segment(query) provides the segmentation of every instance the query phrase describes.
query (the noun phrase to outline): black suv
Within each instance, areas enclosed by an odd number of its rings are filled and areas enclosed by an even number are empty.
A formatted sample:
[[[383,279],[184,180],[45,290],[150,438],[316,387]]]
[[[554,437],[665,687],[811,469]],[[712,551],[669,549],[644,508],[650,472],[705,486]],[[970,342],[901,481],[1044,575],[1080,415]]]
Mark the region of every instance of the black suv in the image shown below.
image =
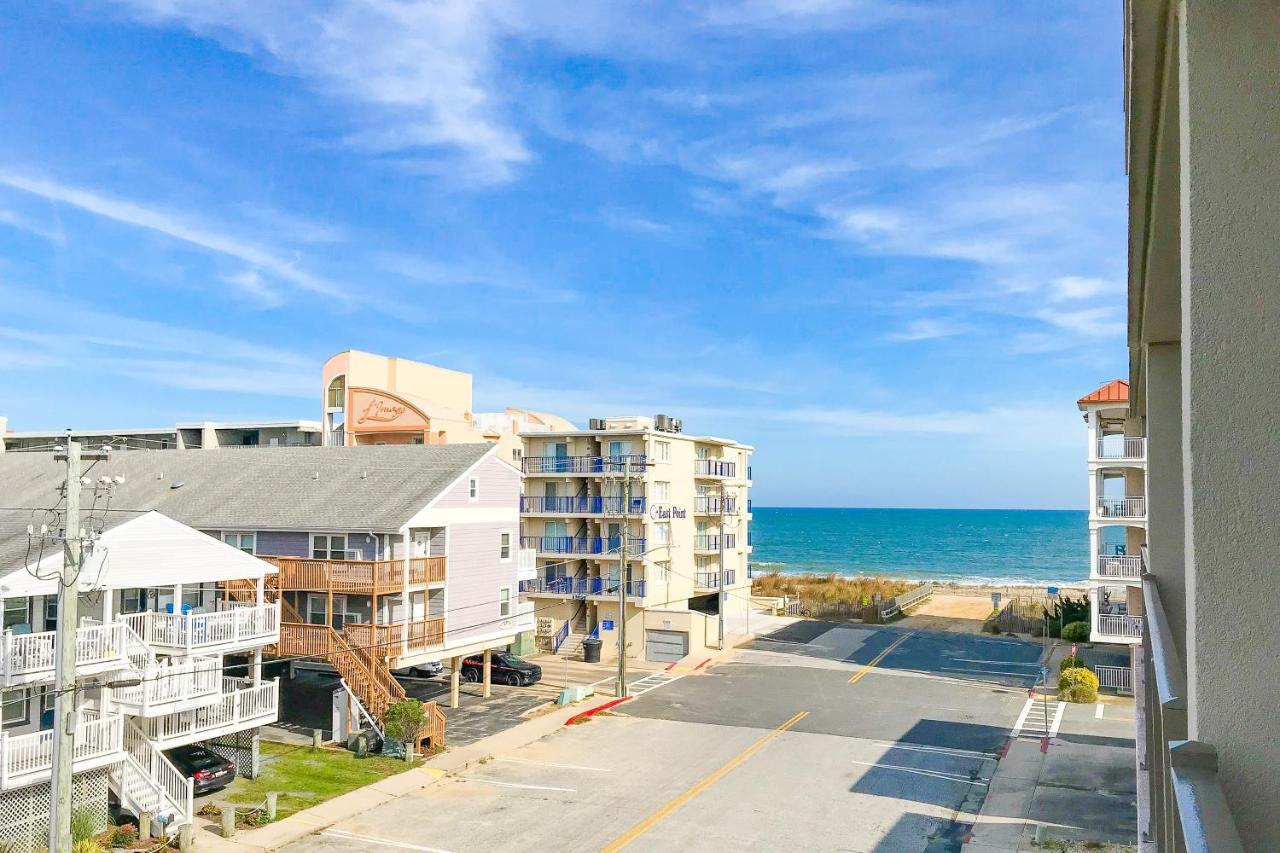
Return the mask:
[[[504,652],[492,652],[491,657],[491,677],[494,682],[515,686],[526,686],[540,681],[542,674],[541,667],[523,660],[517,656]],[[461,677],[469,682],[480,682],[483,677],[483,656],[465,658],[461,667]]]
[[[168,758],[180,772],[193,780],[193,793],[198,795],[221,789],[232,782],[236,775],[235,763],[216,754],[199,744],[193,744],[172,749],[166,752]]]

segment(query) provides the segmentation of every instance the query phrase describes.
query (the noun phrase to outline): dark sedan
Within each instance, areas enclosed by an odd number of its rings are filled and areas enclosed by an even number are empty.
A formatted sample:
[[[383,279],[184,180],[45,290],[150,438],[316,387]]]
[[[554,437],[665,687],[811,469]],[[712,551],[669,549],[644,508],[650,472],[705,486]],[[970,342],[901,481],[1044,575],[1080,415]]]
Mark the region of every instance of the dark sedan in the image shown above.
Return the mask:
[[[216,754],[199,744],[194,744],[167,750],[166,755],[178,770],[193,781],[193,793],[198,795],[221,789],[232,782],[236,775],[236,767],[234,762]]]
[[[504,652],[492,652],[491,657],[491,677],[494,682],[515,686],[527,686],[541,680],[542,671],[540,666],[528,662],[514,655]],[[461,677],[469,682],[480,682],[483,677],[483,658],[479,656],[465,658],[461,667]]]

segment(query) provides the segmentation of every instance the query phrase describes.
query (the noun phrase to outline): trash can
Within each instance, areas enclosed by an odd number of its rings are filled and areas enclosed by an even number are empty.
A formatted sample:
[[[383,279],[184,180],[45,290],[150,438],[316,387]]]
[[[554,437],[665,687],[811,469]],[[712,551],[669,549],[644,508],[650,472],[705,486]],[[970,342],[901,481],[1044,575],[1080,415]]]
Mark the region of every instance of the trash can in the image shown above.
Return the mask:
[[[598,663],[601,659],[601,651],[602,641],[597,638],[588,638],[582,641],[583,658],[584,662],[591,663]]]

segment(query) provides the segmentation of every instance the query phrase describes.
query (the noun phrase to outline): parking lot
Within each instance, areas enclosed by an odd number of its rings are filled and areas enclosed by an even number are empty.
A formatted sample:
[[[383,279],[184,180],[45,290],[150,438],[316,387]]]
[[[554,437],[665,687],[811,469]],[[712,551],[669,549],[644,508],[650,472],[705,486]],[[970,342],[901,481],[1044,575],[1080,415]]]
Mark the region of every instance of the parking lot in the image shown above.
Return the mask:
[[[1010,639],[912,632],[889,627],[800,622],[740,650],[732,660],[671,681],[617,708],[617,714],[570,727],[297,843],[290,850],[410,849],[464,851],[556,849],[960,851],[983,802],[1000,754],[1027,700],[1026,689],[1039,673],[1040,646]]]

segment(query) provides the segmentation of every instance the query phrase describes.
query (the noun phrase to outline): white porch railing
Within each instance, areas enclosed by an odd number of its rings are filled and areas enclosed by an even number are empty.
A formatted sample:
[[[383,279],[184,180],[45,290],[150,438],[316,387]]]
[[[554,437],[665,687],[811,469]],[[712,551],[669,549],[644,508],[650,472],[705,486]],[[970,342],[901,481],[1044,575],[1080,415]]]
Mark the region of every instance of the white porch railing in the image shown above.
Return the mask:
[[[155,662],[138,671],[142,683],[134,687],[122,688],[114,691],[113,698],[127,713],[138,716],[155,716],[213,703],[222,696],[222,655],[206,655],[170,662]]]
[[[1145,456],[1145,437],[1117,437],[1107,441],[1105,437],[1100,437],[1097,441],[1096,454],[1097,459],[1123,459],[1142,460]]]
[[[54,732],[50,730],[14,736],[0,732],[0,790],[6,790],[48,780],[53,762]],[[118,714],[101,715],[96,711],[85,709],[78,712],[73,753],[73,771],[78,772],[109,764],[119,759],[123,746],[123,717]]]
[[[234,606],[214,613],[184,614],[161,613],[152,611],[124,615],[120,618],[150,645],[187,654],[204,650],[269,644],[279,640],[279,602],[274,604]]]
[[[1145,496],[1128,496],[1124,497],[1098,497],[1097,511],[1099,516],[1109,518],[1144,518],[1146,514]]]
[[[1141,639],[1143,635],[1143,618],[1126,615],[1117,615],[1099,614],[1098,619],[1098,630],[1099,634],[1110,637],[1115,637],[1127,639]]]
[[[278,679],[247,687],[241,680],[224,678],[222,698],[215,703],[205,707],[143,719],[142,730],[158,747],[166,749],[259,725],[269,724],[277,719],[279,690]]]
[[[1100,665],[1093,668],[1099,680],[1099,688],[1114,690],[1120,694],[1133,695],[1132,670],[1126,666],[1110,666]]]
[[[519,548],[517,552],[517,580],[527,580],[536,577],[537,573],[536,549],[532,548]]]
[[[1139,579],[1141,575],[1141,556],[1119,555],[1098,555],[1095,576],[1103,578]]]
[[[0,644],[0,673],[6,686],[53,678],[56,659],[54,645],[55,632],[16,634],[6,631]],[[76,657],[77,673],[90,674],[116,668],[125,668],[128,664],[122,627],[117,623],[102,624],[82,624],[76,632]]]
[[[192,822],[194,817],[193,782],[173,765],[158,747],[149,741],[144,733],[133,722],[125,721],[123,743],[127,763],[146,774],[144,779],[128,778],[129,774],[118,767],[112,772],[124,790],[120,791],[134,801],[131,805],[140,811],[148,811],[157,816],[169,815],[170,819],[166,826],[167,831]]]

